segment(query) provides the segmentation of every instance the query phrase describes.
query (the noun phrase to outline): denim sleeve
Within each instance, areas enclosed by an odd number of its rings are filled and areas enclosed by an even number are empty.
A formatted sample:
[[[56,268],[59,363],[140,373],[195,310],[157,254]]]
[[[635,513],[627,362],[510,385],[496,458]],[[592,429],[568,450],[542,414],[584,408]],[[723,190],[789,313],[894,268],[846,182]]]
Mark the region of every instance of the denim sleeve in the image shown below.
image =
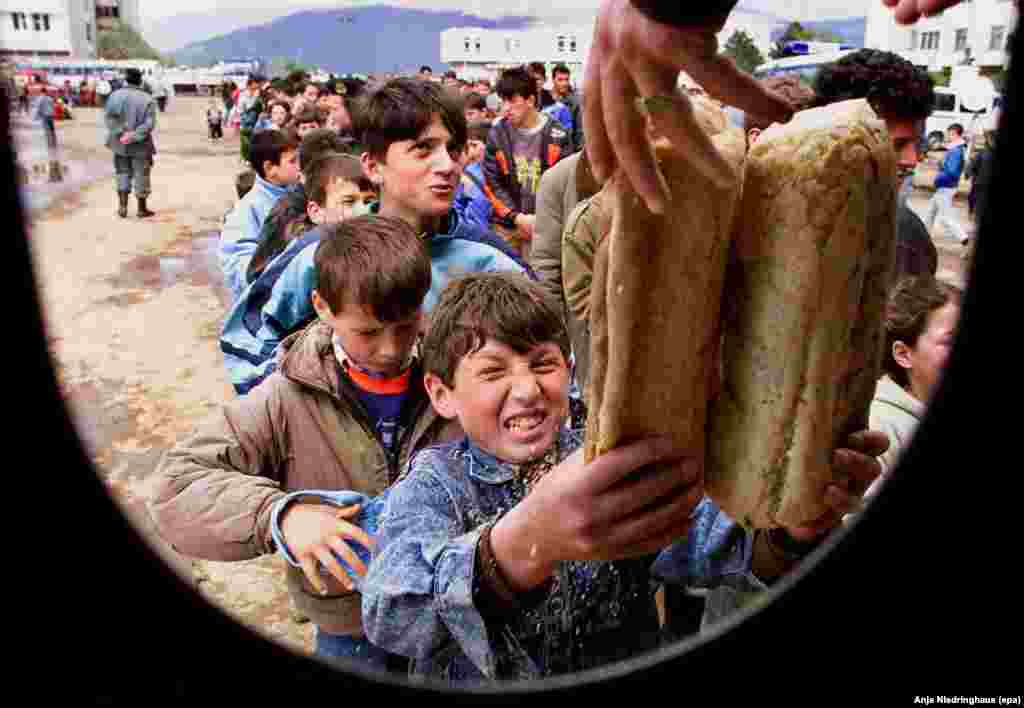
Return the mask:
[[[408,476],[391,488],[380,520],[378,553],[371,564],[363,585],[362,620],[367,637],[374,644],[390,652],[423,661],[438,660],[440,655],[461,650],[485,676],[494,677],[494,659],[483,618],[473,604],[473,578],[479,530],[468,531],[453,494],[442,481],[448,473],[435,469],[445,461],[431,450],[414,459]]]
[[[274,285],[270,297],[261,313],[264,339],[268,342],[278,343],[297,328],[310,320],[315,314],[311,301],[311,294],[316,285],[316,275],[315,256],[319,243],[313,243],[308,245],[290,261]]]
[[[764,586],[753,577],[751,570],[752,535],[717,507],[710,498],[705,497],[698,505],[694,513],[695,519],[686,540],[669,546],[658,555],[651,568],[653,575],[670,584],[684,585],[688,587],[713,589],[721,585],[736,585],[749,586],[752,580],[756,588]]]

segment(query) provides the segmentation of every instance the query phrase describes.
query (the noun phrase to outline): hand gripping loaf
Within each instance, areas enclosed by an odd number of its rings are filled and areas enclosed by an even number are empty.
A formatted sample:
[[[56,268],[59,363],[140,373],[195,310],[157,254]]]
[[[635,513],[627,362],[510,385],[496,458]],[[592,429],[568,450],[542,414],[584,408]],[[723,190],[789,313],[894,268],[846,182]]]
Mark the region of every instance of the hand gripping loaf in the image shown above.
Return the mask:
[[[692,166],[691,161],[664,140],[654,143],[656,157],[671,191],[671,201],[665,215],[651,214],[620,173],[603,188],[611,204],[611,229],[596,250],[590,298],[591,368],[587,393],[589,413],[584,457],[589,461],[619,445],[655,433],[672,435],[678,447],[703,456],[707,405],[722,287],[734,214],[739,202],[740,177],[745,148],[742,132],[727,130],[711,138],[734,172],[727,176],[728,187],[718,188]]]
[[[881,365],[884,306],[893,252],[895,215],[895,159],[883,124],[865,101],[856,99],[798,113],[789,124],[769,127],[750,151],[745,162],[743,193],[723,304],[723,388],[710,408],[705,490],[725,512],[747,527],[806,524],[824,514],[823,488],[832,478],[830,455],[850,433],[867,427],[867,413]]]

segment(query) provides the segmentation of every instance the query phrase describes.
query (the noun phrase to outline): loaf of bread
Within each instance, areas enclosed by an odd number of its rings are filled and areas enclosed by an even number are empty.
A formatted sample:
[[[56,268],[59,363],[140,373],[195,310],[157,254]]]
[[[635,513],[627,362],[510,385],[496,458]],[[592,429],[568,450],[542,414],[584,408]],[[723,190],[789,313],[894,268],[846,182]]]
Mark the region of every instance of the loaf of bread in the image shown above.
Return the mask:
[[[881,365],[884,306],[894,248],[896,163],[884,125],[865,100],[852,100],[798,113],[788,124],[769,127],[751,149],[744,165],[743,191],[722,308],[722,390],[710,407],[706,464],[706,492],[728,514],[747,527],[804,524],[824,514],[823,490],[834,477],[830,457],[850,433],[867,427],[867,413]]]
[[[599,243],[595,256],[589,316],[591,365],[587,391],[589,413],[584,456],[588,461],[621,444],[655,433],[670,434],[681,448],[703,455],[707,405],[724,275],[734,214],[738,205],[745,144],[742,132],[724,130],[711,139],[733,171],[725,180],[730,186],[719,188],[694,168],[684,152],[675,150],[664,138],[654,144],[655,153],[672,195],[668,210],[661,216],[650,212],[620,173],[605,185],[603,197],[612,201],[610,234]]]

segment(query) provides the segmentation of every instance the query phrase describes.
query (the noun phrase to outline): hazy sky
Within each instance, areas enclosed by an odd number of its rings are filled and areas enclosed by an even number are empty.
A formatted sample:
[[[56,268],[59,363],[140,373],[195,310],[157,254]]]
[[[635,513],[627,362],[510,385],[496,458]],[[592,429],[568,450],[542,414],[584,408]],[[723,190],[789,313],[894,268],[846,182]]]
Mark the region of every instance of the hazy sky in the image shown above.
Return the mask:
[[[140,13],[144,22],[177,14],[216,11],[228,13],[241,10],[258,11],[262,14],[285,15],[297,10],[312,7],[339,8],[378,4],[388,4],[424,8],[461,10],[481,16],[491,16],[507,14],[520,14],[544,17],[570,18],[575,15],[585,19],[592,16],[598,4],[597,0],[465,0],[177,0],[169,3],[165,0],[139,0]],[[881,0],[741,0],[742,5],[786,17],[812,16],[822,18],[836,18],[865,15],[868,2],[881,2]]]

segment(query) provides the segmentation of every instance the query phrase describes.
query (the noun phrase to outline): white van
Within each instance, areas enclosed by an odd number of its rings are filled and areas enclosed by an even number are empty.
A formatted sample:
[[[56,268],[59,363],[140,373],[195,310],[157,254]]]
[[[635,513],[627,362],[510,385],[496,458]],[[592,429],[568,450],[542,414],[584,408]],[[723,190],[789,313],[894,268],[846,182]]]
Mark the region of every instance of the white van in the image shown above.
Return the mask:
[[[939,149],[945,141],[945,132],[952,123],[959,123],[965,128],[965,138],[992,128],[992,113],[1000,105],[1002,98],[1000,94],[993,92],[989,95],[983,107],[976,111],[968,110],[964,105],[964,95],[962,90],[952,87],[935,87],[935,102],[933,111],[926,121],[925,134],[929,150]]]

